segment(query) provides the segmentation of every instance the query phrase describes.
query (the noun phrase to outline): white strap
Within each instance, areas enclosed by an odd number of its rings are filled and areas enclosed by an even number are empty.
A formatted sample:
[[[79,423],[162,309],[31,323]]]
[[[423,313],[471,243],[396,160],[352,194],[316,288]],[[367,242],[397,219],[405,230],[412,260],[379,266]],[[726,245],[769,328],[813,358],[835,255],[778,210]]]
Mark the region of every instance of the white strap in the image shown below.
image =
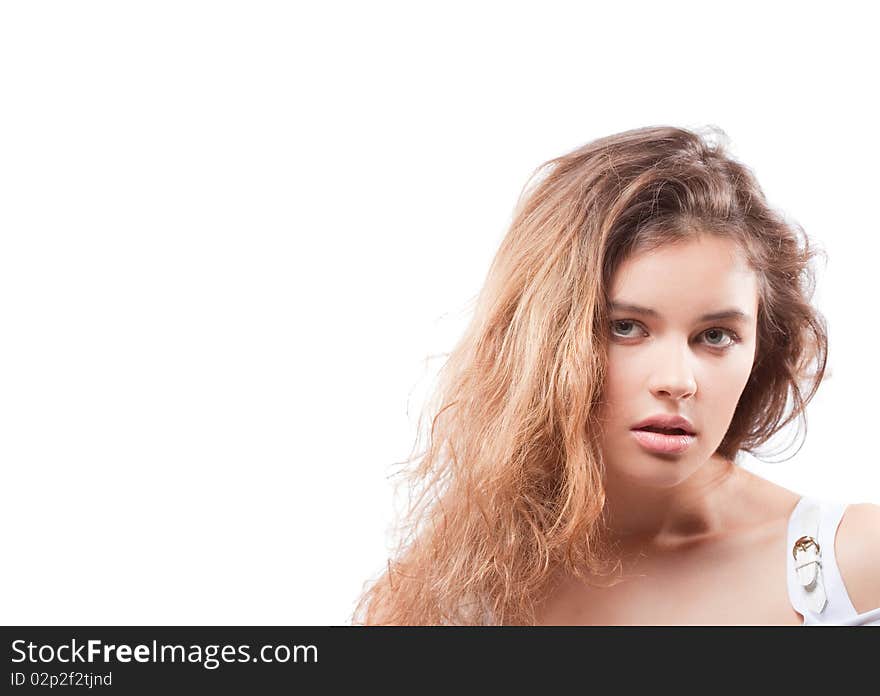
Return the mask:
[[[820,507],[818,501],[806,501],[799,512],[795,528],[799,536],[794,545],[792,550],[795,560],[794,566],[799,584],[804,588],[807,606],[815,613],[821,613],[827,604],[827,599],[822,571],[821,550],[818,542],[820,518]]]

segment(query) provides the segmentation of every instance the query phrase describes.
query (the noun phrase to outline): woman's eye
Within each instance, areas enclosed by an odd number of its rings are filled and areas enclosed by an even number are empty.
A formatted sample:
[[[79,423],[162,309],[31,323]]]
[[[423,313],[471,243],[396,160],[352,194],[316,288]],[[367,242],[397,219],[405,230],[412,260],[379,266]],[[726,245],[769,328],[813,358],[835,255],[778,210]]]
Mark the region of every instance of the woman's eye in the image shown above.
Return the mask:
[[[739,341],[738,336],[733,332],[727,329],[719,328],[711,328],[701,334],[706,337],[706,344],[712,347],[727,349]],[[633,332],[633,328],[638,328],[640,324],[631,320],[618,320],[612,322],[612,331],[616,337],[631,338],[636,336],[637,334]],[[725,336],[729,337],[725,342],[724,338]]]
[[[622,324],[624,327],[633,326],[631,327],[637,326],[634,321],[622,320],[612,322],[612,329],[615,327],[620,327]],[[623,337],[631,337],[636,334],[629,334],[629,331],[625,330],[624,329],[624,333],[629,335]],[[615,335],[620,335],[619,331]]]
[[[720,347],[727,347],[736,342],[736,336],[726,329],[714,328],[703,332],[709,342],[709,345]],[[725,335],[729,336],[729,340],[721,343],[715,343],[714,339],[708,338],[711,336],[722,337],[722,341]]]

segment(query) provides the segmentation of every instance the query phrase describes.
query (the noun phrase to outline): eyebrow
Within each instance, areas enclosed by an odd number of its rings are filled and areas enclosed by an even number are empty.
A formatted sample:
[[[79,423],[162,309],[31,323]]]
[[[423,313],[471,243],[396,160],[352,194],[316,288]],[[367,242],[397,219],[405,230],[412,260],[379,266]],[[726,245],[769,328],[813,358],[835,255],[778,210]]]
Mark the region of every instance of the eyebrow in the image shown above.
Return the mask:
[[[731,308],[705,314],[698,318],[698,321],[733,320],[747,322],[752,318],[749,315],[736,308]],[[610,306],[612,311],[625,312],[629,312],[657,318],[662,317],[657,310],[630,303],[612,302]]]

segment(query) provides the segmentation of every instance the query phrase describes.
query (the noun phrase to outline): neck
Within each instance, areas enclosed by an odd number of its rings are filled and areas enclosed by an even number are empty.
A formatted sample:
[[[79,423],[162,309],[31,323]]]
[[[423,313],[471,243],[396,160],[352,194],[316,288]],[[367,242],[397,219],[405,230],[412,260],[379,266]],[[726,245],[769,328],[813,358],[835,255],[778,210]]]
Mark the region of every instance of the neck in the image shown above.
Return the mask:
[[[605,528],[611,542],[627,548],[648,547],[668,549],[694,545],[719,537],[729,530],[732,511],[730,503],[742,482],[741,470],[732,462],[714,454],[709,460],[688,478],[672,487],[641,486],[638,481],[616,477],[613,472],[606,472],[605,481],[606,504],[604,514]]]

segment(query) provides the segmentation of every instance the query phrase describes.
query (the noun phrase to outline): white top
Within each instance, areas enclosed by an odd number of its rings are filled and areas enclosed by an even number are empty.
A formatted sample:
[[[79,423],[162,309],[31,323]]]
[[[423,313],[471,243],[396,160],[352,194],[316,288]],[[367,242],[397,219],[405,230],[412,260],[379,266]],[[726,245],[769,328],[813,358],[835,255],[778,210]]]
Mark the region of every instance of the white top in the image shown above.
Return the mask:
[[[855,609],[848,594],[835,559],[834,545],[837,529],[848,504],[803,496],[798,502],[789,518],[786,554],[789,598],[796,611],[804,617],[803,625],[859,625],[880,626],[880,607],[860,614]],[[797,563],[792,551],[797,540],[805,536],[813,537],[819,546],[818,553],[812,544],[806,541],[806,549],[798,552]]]

